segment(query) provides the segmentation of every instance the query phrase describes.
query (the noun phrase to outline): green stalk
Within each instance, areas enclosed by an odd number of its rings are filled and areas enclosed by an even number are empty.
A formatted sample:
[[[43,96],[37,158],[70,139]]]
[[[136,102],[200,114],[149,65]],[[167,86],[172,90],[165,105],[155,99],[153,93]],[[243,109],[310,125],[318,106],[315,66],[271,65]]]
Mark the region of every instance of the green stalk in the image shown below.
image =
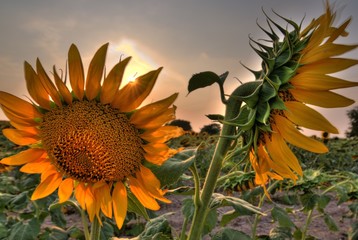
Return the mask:
[[[312,210],[309,210],[305,225],[303,230],[302,233],[301,239],[304,240],[306,239],[307,231],[308,231],[308,227],[310,224],[312,220],[313,212],[314,209],[310,209]]]
[[[100,238],[101,226],[97,217],[98,216],[95,216],[91,226],[91,229],[90,240],[100,240]]]
[[[206,177],[199,201],[196,205],[193,219],[188,237],[189,240],[197,240],[202,239],[202,234],[205,222],[206,217],[209,210],[209,204],[222,168],[222,163],[233,141],[233,140],[224,136],[233,136],[235,132],[235,126],[223,124],[221,135],[218,142],[208,171]],[[229,121],[235,118],[238,114],[240,110],[241,105],[241,101],[234,97],[238,89],[236,89],[233,94],[228,100],[226,107],[226,111],[224,121]]]

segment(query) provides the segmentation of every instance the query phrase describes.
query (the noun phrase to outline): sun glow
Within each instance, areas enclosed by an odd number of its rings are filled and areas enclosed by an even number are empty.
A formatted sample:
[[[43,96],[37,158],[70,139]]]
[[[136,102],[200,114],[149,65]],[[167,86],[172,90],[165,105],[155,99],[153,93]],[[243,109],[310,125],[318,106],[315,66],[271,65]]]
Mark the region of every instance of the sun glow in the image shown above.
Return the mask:
[[[143,50],[140,49],[138,45],[134,40],[128,39],[122,39],[119,43],[111,44],[113,46],[109,48],[109,52],[113,52],[107,55],[116,56],[121,55],[121,61],[125,58],[130,56],[132,57],[129,63],[126,68],[123,78],[122,86],[130,82],[134,83],[137,77],[142,75],[146,73],[155,68],[160,67],[154,63],[153,59],[152,59],[145,54]],[[118,61],[118,57],[117,59],[108,59],[107,61],[110,65]]]

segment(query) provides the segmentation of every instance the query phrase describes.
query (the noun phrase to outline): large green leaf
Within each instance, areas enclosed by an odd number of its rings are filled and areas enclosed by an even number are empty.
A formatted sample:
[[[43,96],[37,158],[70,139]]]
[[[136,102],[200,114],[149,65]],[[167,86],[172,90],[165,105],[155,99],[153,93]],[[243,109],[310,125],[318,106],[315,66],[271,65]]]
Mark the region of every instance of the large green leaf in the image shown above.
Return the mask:
[[[222,85],[222,79],[215,73],[210,71],[206,71],[196,74],[195,74],[190,78],[188,86],[188,94],[197,89],[206,87],[211,85],[215,83],[217,83],[220,85]]]
[[[11,240],[31,240],[36,239],[36,238],[40,231],[40,224],[37,219],[34,218],[27,222],[19,222],[13,225],[11,229],[10,235],[8,239]]]
[[[194,154],[196,153],[196,149],[190,149],[182,151],[166,161],[160,166],[148,163],[146,163],[146,166],[150,168],[160,181],[162,185],[163,186],[167,186],[171,184],[176,182],[183,174],[194,162],[195,158]]]

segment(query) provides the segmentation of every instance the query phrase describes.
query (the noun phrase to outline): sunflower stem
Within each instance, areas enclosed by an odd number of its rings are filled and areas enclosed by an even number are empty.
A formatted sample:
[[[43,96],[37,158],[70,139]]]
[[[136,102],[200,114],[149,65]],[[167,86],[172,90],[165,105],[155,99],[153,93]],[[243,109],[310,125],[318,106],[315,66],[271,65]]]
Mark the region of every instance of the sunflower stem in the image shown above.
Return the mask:
[[[81,207],[79,207],[76,203],[75,207],[76,206],[80,213],[83,226],[83,229],[85,237],[86,240],[90,240],[90,235],[88,225],[88,223],[85,212],[83,211]]]
[[[91,228],[90,240],[100,240],[101,225],[97,217],[94,217],[94,219],[92,223]]]
[[[195,205],[195,210],[193,219],[189,233],[188,238],[190,240],[195,240],[202,239],[202,235],[204,227],[206,221],[205,220],[210,208],[210,203],[212,195],[215,189],[216,184],[221,171],[223,159],[224,159],[231,145],[234,141],[233,139],[221,136],[229,136],[234,135],[235,131],[235,126],[223,124],[221,135],[218,142],[208,171],[205,180],[204,185],[199,198],[199,203]],[[236,117],[239,113],[242,102],[235,98],[237,93],[238,89],[236,89],[227,101],[224,122],[228,122]]]

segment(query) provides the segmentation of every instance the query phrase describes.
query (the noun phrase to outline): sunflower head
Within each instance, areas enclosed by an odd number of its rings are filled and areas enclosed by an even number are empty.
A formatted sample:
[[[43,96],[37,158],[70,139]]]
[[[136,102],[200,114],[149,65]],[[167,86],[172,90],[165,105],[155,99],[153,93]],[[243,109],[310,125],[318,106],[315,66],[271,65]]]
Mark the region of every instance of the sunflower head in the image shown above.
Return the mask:
[[[270,46],[251,39],[251,45],[255,51],[262,59],[262,69],[258,71],[250,70],[255,76],[256,80],[239,86],[239,98],[247,104],[241,110],[234,122],[244,134],[246,139],[246,147],[251,148],[250,160],[256,172],[256,183],[264,185],[269,178],[281,179],[286,178],[297,179],[297,174],[301,175],[302,171],[297,159],[286,144],[289,143],[306,150],[318,153],[323,153],[329,150],[320,142],[304,135],[300,131],[301,127],[329,133],[338,133],[337,129],[322,115],[307,105],[308,104],[326,108],[347,107],[355,101],[331,91],[337,89],[358,86],[358,82],[352,82],[329,75],[344,70],[358,63],[356,59],[349,59],[339,56],[356,48],[358,45],[348,45],[336,43],[337,38],[349,35],[346,31],[350,18],[338,26],[334,25],[336,14],[327,2],[326,11],[319,18],[315,19],[305,28],[291,20],[278,16],[286,22],[293,30],[290,31],[267,17],[270,31],[260,27],[270,38],[265,42],[271,42]],[[282,38],[273,30],[274,26],[281,33]]]
[[[1,164],[14,165],[23,165],[20,170],[26,173],[41,173],[41,181],[32,195],[32,200],[46,197],[58,189],[59,202],[64,202],[73,196],[88,213],[91,222],[96,215],[100,221],[100,212],[110,218],[114,215],[119,229],[122,225],[127,211],[127,191],[134,195],[144,207],[154,210],[160,209],[157,200],[171,202],[163,196],[165,191],[160,188],[160,182],[149,168],[145,167],[146,162],[160,165],[179,150],[169,148],[165,142],[184,133],[180,127],[163,125],[175,118],[175,109],[172,105],[178,94],[176,93],[162,100],[142,106],[143,102],[151,91],[162,68],[160,68],[138,77],[135,81],[120,87],[124,71],[130,59],[126,58],[118,63],[103,78],[105,61],[108,44],[105,44],[97,51],[89,65],[86,77],[79,52],[75,44],[70,47],[68,55],[68,76],[72,91],[67,86],[54,67],[53,72],[54,81],[52,82],[38,59],[35,70],[29,63],[25,62],[25,78],[29,94],[35,103],[30,103],[6,92],[0,92],[0,105],[14,128],[4,129],[3,133],[10,140],[16,144],[30,147],[26,150],[1,160]]]

